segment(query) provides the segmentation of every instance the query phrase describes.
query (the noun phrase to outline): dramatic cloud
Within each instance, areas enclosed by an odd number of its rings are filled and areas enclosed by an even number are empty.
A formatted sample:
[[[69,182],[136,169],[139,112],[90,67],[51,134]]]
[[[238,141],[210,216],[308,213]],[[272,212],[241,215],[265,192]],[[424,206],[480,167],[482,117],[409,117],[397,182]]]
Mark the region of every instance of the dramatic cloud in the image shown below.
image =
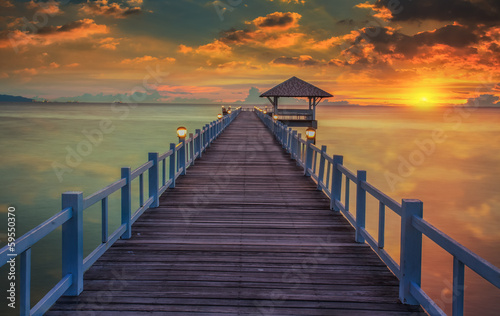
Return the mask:
[[[13,7],[14,7],[14,4],[13,6],[12,1],[8,0],[0,0],[0,7],[8,8]]]
[[[38,1],[31,0],[31,1],[26,4],[27,9],[33,9],[37,11],[35,12],[45,13],[51,16],[64,13],[60,10],[60,3],[54,0],[50,0],[46,2]]]
[[[196,49],[196,53],[208,55],[212,57],[217,57],[230,55],[232,50],[228,45],[221,41],[217,40],[213,42],[205,45],[200,46]]]
[[[387,8],[383,6],[378,6],[367,1],[367,2],[356,5],[357,8],[369,9],[373,10],[375,12],[374,16],[383,20],[386,21],[390,20],[392,17],[392,11]]]
[[[348,64],[368,63],[373,64],[393,64],[396,60],[409,62],[414,65],[433,63],[437,65],[451,64],[451,67],[491,71],[500,65],[500,59],[496,51],[500,42],[500,31],[495,28],[476,27],[455,23],[430,31],[426,31],[411,35],[406,35],[390,27],[366,27],[341,38],[333,38],[326,41],[315,43],[312,47],[327,48],[336,45],[342,48],[342,56],[347,60]]]
[[[299,44],[306,34],[295,32],[289,32],[290,30],[299,26],[298,22],[301,17],[299,13],[285,12],[274,12],[263,17],[259,17],[250,22],[245,22],[251,29],[238,30],[233,28],[229,30],[221,32],[219,37],[212,42],[195,48],[182,44],[178,46],[178,52],[185,54],[193,53],[205,55],[214,58],[231,56],[234,47],[263,47],[267,49],[279,49],[291,47]]]
[[[189,53],[193,51],[193,48],[191,47],[189,47],[185,45],[181,44],[180,46],[179,44],[178,50],[180,53],[185,54]]]
[[[324,62],[316,60],[312,57],[307,55],[302,55],[298,57],[288,57],[284,56],[274,59],[271,63],[271,64],[278,65],[295,66],[300,67],[306,67],[317,66],[324,63]]]
[[[97,15],[108,16],[120,19],[125,18],[131,15],[138,14],[142,12],[141,6],[131,7],[123,7],[117,3],[111,3],[107,0],[100,0],[92,1],[88,0],[87,3],[82,4],[80,11],[82,14],[91,15]],[[142,1],[128,1],[129,4],[134,5],[142,4]]]
[[[248,92],[248,94],[245,100],[236,102],[236,103],[257,105],[268,104],[268,100],[265,98],[261,98],[260,96],[264,91],[261,92],[258,88],[254,87],[251,87]]]
[[[11,47],[9,46],[16,47],[28,45],[43,46],[65,41],[73,41],[82,38],[88,37],[95,34],[105,34],[109,32],[108,26],[96,24],[94,20],[90,19],[84,19],[82,20],[76,21],[60,26],[48,26],[38,29],[37,33],[29,33],[18,30],[0,33],[0,48]]]
[[[481,107],[496,107],[494,106],[500,107],[500,97],[490,94],[484,94],[474,98],[469,98],[467,101],[466,106]]]
[[[411,86],[443,86],[435,89],[440,104],[465,104],[474,94],[478,81],[500,82],[500,29],[499,0],[359,0],[354,2],[335,0],[263,0],[253,5],[238,1],[220,1],[226,5],[223,22],[219,18],[211,1],[80,0],[71,2],[59,0],[0,0],[0,59],[6,61],[0,71],[0,82],[4,90],[52,98],[58,95],[79,95],[93,93],[86,100],[111,99],[116,94],[138,84],[152,66],[159,65],[162,73],[168,71],[168,86],[163,86],[157,101],[198,102],[209,99],[230,102],[244,99],[250,87],[268,87],[269,82],[296,75],[324,82],[344,100],[362,104],[402,104],[412,92]],[[478,92],[500,97],[500,87]],[[455,82],[470,83],[457,88]],[[99,95],[102,91],[113,96]],[[500,102],[490,99],[492,105]],[[142,12],[149,16],[136,16]],[[68,84],[61,90],[62,83]]]
[[[116,50],[117,46],[120,44],[119,39],[118,39],[111,37],[106,37],[108,38],[104,38],[97,41],[97,46],[104,49],[112,50]]]
[[[374,10],[389,9],[392,13],[391,21],[419,21],[426,20],[449,21],[456,21],[466,24],[489,23],[494,22],[498,23],[500,20],[500,1],[496,0],[441,0],[437,1],[429,0],[421,0],[417,1],[411,0],[398,0],[397,2],[393,0],[378,0],[374,6]]]
[[[253,20],[251,23],[261,30],[268,32],[280,31],[284,31],[289,29],[299,27],[298,21],[303,17],[300,14],[292,12],[275,12],[263,17],[259,17]]]

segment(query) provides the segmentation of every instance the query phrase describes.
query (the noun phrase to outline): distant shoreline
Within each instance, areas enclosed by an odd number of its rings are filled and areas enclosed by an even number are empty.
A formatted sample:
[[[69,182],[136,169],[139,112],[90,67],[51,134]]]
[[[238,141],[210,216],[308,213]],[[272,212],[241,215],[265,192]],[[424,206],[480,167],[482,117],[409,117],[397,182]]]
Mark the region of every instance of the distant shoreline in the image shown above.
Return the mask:
[[[245,108],[249,107],[251,108],[255,106],[271,108],[271,104],[253,104],[231,103],[157,103],[137,103],[138,106],[144,105],[145,106],[241,106]],[[76,106],[81,105],[99,105],[108,106],[114,103],[110,102],[35,102],[22,102],[0,101],[0,106],[11,105],[20,105],[24,106],[37,105]],[[347,104],[349,105],[341,104],[319,104],[320,107],[350,108],[361,108],[365,107],[376,108],[405,108],[420,109],[414,106],[394,105],[355,105]],[[500,109],[500,106],[478,106],[456,105],[449,105],[445,106],[439,106],[428,109],[451,108],[470,108],[493,109]],[[283,106],[302,106],[298,104],[283,104]],[[115,103],[118,104],[128,104],[126,103]]]

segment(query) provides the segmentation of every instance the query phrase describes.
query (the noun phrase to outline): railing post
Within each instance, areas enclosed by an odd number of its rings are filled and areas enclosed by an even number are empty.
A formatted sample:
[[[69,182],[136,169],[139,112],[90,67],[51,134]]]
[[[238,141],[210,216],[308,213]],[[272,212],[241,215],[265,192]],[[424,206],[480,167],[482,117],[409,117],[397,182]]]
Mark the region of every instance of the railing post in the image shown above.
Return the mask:
[[[153,197],[153,202],[150,207],[155,208],[159,206],[159,199],[158,190],[159,192],[158,183],[158,166],[159,154],[157,153],[149,153],[148,155],[148,159],[153,162],[153,166],[149,169],[149,173],[148,177],[149,181],[149,197]]]
[[[190,166],[195,164],[195,159],[194,142],[194,137],[192,133],[190,133],[189,136],[191,140],[189,146],[189,160],[191,160]]]
[[[327,149],[327,146],[323,145],[321,149],[320,158],[319,168],[318,177],[318,183],[317,190],[323,191],[322,190],[321,184],[323,184],[324,176],[325,164],[326,160],[325,157]]]
[[[181,176],[186,174],[186,146],[186,142],[185,138],[179,138],[179,142],[182,143],[182,146],[179,152],[179,168],[182,168]]]
[[[83,192],[66,192],[62,194],[62,209],[72,208],[72,217],[62,225],[62,275],[64,276],[68,274],[72,274],[72,283],[64,295],[69,296],[78,296],[83,290],[83,206]]]
[[[307,139],[306,146],[306,157],[304,175],[307,176],[311,176],[311,172],[309,172],[309,169],[312,169],[313,157],[313,147],[312,149],[313,140],[311,139]]]
[[[288,140],[287,134],[288,136],[287,131],[288,127],[285,125],[283,125],[282,128],[282,139],[283,139],[282,143],[282,147],[285,149],[287,149],[287,138]]]
[[[296,147],[297,143],[295,138],[297,135],[297,131],[293,130],[292,132],[291,143],[291,154],[292,158],[296,160],[297,158],[297,151]]]
[[[356,242],[364,244],[365,240],[361,232],[361,228],[365,228],[366,216],[366,191],[362,187],[362,182],[366,181],[366,171],[357,171],[357,182],[356,205],[356,233],[355,238]]]
[[[296,154],[297,160],[296,158],[297,163],[298,167],[302,161],[302,148],[300,140],[302,135],[300,134],[302,133],[298,133],[297,135],[296,144]]]
[[[423,203],[418,200],[403,199],[402,204],[401,227],[400,273],[399,297],[402,303],[412,305],[419,305],[419,303],[410,293],[411,284],[412,282],[421,287],[421,273],[422,251],[422,233],[411,224],[414,216],[422,218],[423,214]]]
[[[335,201],[340,201],[341,194],[342,180],[342,172],[338,169],[338,165],[343,165],[343,156],[335,155],[333,157],[332,173],[331,194],[330,209],[339,213],[340,209],[336,205]]]
[[[205,126],[206,130],[204,134],[205,147],[208,148],[210,145],[210,130],[209,126],[211,125],[207,124]]]
[[[464,263],[460,261],[457,257],[454,256],[453,261],[453,290],[452,294],[453,298],[452,305],[452,316],[463,316],[464,312],[464,267],[465,269]]]
[[[176,163],[176,144],[174,143],[170,143],[170,150],[172,150],[172,155],[170,156],[169,167],[169,177],[171,181],[170,188],[175,188],[176,176],[176,170],[177,172]]]
[[[215,138],[216,133],[215,128],[215,123],[212,121],[210,125],[211,132],[210,133],[210,142],[212,143]]]
[[[126,225],[126,229],[120,238],[123,239],[130,239],[131,237],[131,177],[131,167],[125,167],[121,169],[121,179],[125,179],[126,183],[124,187],[121,188],[121,224]]]
[[[31,311],[30,293],[31,275],[31,248],[29,248],[20,254],[20,274],[21,278],[20,283],[20,316],[29,316]]]
[[[292,128],[288,128],[287,131],[287,151],[290,153],[292,153],[292,141],[293,137]]]
[[[196,129],[195,132],[196,135],[199,135],[196,137],[195,148],[195,156],[197,153],[199,159],[200,157],[201,159],[201,151],[202,153],[201,144],[201,140],[202,134],[201,136],[201,131],[200,129]]]

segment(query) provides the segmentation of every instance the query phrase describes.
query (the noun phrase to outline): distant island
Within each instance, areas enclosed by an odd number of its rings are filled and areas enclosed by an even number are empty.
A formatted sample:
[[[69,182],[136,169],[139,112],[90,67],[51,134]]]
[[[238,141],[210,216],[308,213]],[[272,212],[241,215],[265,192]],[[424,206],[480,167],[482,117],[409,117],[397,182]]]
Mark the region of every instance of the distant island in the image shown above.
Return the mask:
[[[19,96],[5,95],[0,95],[0,102],[33,102],[33,99],[23,97]]]

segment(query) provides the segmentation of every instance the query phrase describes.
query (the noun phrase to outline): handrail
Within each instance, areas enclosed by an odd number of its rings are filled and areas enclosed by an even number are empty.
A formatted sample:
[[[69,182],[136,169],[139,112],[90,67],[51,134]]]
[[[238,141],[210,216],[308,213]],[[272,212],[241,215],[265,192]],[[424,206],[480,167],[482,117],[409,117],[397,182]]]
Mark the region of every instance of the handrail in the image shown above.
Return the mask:
[[[422,234],[453,256],[453,316],[463,315],[464,297],[464,266],[468,267],[494,286],[500,289],[500,269],[482,258],[436,228],[422,218],[423,210],[423,202],[416,200],[409,200],[403,199],[401,204],[394,200],[366,181],[366,171],[357,171],[357,175],[343,166],[343,156],[330,156],[326,154],[326,145],[321,150],[310,141],[303,140],[298,133],[282,123],[274,120],[261,109],[255,106],[254,111],[264,124],[269,128],[283,148],[299,166],[304,167],[304,174],[312,178],[318,185],[318,190],[323,191],[331,201],[330,208],[335,212],[340,212],[356,230],[356,241],[360,243],[367,243],[400,281],[399,286],[400,290],[399,299],[405,304],[420,305],[431,315],[446,315],[421,288]],[[386,206],[401,217],[401,239],[399,264],[384,250],[385,228],[385,212]],[[366,208],[366,192],[379,201],[378,239],[374,239],[365,228]],[[355,216],[349,211],[350,181],[356,185],[356,212]],[[345,196],[343,205],[341,195],[343,177],[345,181]],[[321,155],[319,168],[316,168],[316,154]]]
[[[500,288],[500,269],[471,251],[423,219],[415,216],[412,219],[412,225],[423,234],[433,241],[442,248],[469,267],[472,270],[485,279],[490,280],[491,283],[498,288]]]
[[[78,296],[83,290],[83,273],[88,269],[119,239],[129,239],[131,235],[131,225],[149,208],[154,208],[158,206],[159,196],[169,188],[175,187],[175,179],[182,175],[186,174],[186,170],[195,162],[210,145],[234,120],[241,113],[241,106],[219,120],[211,122],[184,141],[175,144],[171,144],[170,149],[161,155],[157,153],[149,153],[148,161],[133,171],[129,168],[122,168],[122,178],[83,199],[83,192],[67,192],[62,195],[62,210],[44,222],[17,239],[15,246],[8,244],[0,249],[0,267],[6,264],[13,258],[19,256],[21,261],[19,298],[20,315],[42,315],[62,296]],[[62,249],[63,267],[63,276],[55,286],[31,309],[30,300],[31,247],[59,227],[62,227],[63,245]],[[102,226],[102,242],[87,257],[83,258],[83,211],[101,200]],[[121,189],[121,226],[108,236],[108,197]],[[139,199],[140,207],[132,212],[131,205],[131,182],[138,178],[140,190]],[[149,184],[149,193],[147,199],[144,203],[144,173],[148,172]],[[166,169],[167,159],[169,164],[169,180],[166,176]]]
[[[117,191],[126,185],[126,181],[123,179],[121,179],[117,181],[98,191],[92,194],[83,200],[84,206],[85,209],[93,205],[99,201],[100,201],[106,197]]]

